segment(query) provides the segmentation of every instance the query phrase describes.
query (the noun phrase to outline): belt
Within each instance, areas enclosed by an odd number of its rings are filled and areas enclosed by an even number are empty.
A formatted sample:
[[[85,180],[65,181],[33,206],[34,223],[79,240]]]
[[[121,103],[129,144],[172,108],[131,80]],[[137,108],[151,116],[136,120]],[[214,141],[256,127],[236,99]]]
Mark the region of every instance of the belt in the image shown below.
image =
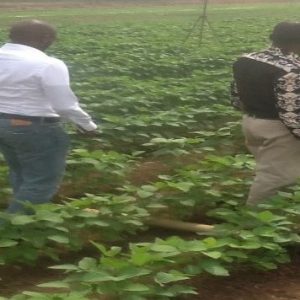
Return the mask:
[[[60,122],[60,118],[58,117],[48,117],[30,116],[20,115],[14,114],[0,113],[0,119],[14,119],[30,121],[37,123],[55,123]]]
[[[272,116],[260,115],[256,114],[246,113],[247,116],[258,119],[274,120],[280,120],[279,116]]]

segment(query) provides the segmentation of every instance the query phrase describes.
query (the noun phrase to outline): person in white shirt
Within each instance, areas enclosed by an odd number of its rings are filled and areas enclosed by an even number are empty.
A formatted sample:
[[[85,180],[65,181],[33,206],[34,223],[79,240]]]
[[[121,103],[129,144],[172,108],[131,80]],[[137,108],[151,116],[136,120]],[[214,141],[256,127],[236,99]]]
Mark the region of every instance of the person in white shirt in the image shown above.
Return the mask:
[[[97,126],[88,114],[80,108],[78,100],[70,88],[69,75],[68,69],[63,61],[46,55],[44,51],[56,40],[56,30],[50,24],[36,20],[18,22],[10,28],[10,42],[0,47],[0,150],[9,166],[10,172],[10,179],[14,196],[6,212],[13,213],[26,211],[24,203],[40,204],[50,202],[57,190],[63,176],[69,143],[68,138],[61,125],[61,118],[73,122],[80,130],[88,135],[92,135],[96,132]]]

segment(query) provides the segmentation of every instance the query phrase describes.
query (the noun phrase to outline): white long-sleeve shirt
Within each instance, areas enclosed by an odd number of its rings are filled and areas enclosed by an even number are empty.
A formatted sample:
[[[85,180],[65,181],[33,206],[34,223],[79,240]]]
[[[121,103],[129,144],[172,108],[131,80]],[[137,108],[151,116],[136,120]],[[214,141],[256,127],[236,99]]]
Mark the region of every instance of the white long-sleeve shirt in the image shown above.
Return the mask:
[[[77,97],[74,94],[70,87],[69,73],[66,65],[61,60],[48,56],[43,52],[35,48],[19,44],[7,43],[0,50],[0,113],[14,114],[18,115],[48,117],[61,117],[74,123],[80,127],[88,131],[95,130],[97,126],[88,114],[80,108]]]

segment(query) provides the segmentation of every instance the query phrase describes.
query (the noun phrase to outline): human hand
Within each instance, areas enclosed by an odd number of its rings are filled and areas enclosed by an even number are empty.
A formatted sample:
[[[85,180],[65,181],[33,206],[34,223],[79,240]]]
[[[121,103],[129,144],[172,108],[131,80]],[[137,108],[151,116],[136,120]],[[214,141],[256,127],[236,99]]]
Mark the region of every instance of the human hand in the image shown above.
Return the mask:
[[[97,129],[89,131],[83,129],[78,127],[77,130],[77,134],[81,135],[79,136],[90,137],[99,137],[101,136],[101,132],[98,130]]]

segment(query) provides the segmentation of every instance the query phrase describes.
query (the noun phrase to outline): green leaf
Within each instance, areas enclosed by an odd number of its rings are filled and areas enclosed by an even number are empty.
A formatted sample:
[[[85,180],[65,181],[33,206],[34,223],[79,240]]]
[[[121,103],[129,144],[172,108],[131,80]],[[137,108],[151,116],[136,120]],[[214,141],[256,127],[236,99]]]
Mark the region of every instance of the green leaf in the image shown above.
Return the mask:
[[[36,297],[41,297],[41,293],[28,291],[24,291],[22,294],[27,296]],[[24,299],[28,299],[26,298],[28,297],[24,298]],[[38,300],[42,300],[40,299],[42,298],[38,299]]]
[[[251,238],[255,237],[255,234],[253,232],[245,230],[241,230],[243,231],[240,231],[239,236],[244,239],[246,240]]]
[[[153,192],[148,191],[144,190],[139,190],[138,189],[137,194],[139,197],[144,199],[149,197],[153,196]]]
[[[273,237],[275,233],[276,229],[276,228],[264,226],[260,226],[260,227],[253,229],[253,233],[256,235],[257,235],[265,237]]]
[[[36,216],[38,220],[47,221],[51,222],[52,223],[63,223],[64,219],[58,215],[54,213],[50,213],[43,211],[39,211]]]
[[[180,203],[185,206],[192,207],[196,206],[195,205],[195,200],[189,199],[187,200],[181,200]]]
[[[38,287],[51,288],[69,288],[69,286],[66,282],[60,281],[52,281],[54,282],[50,282],[37,285]]]
[[[189,279],[189,277],[185,274],[181,273],[177,271],[172,271],[168,273],[164,272],[159,272],[155,277],[155,282],[156,282],[161,285],[167,284],[167,283],[180,281]]]
[[[15,216],[11,218],[11,224],[16,225],[24,225],[29,224],[35,222],[35,219],[34,221],[33,217],[25,215],[17,215],[19,216]]]
[[[225,253],[229,256],[240,258],[245,259],[248,257],[247,254],[241,251],[235,250],[230,250]]]
[[[211,260],[205,260],[201,263],[201,267],[207,272],[213,275],[218,276],[229,276],[229,274],[228,270],[224,268],[224,267],[219,264],[219,262]]]
[[[91,241],[91,242],[102,254],[106,256],[108,252],[108,251],[105,247],[105,246],[99,243],[98,243]]]
[[[205,245],[206,246],[209,248],[212,248],[217,246],[217,241],[216,239],[212,237],[209,237],[202,240],[202,241]]]
[[[240,246],[240,248],[247,249],[258,249],[262,247],[263,246],[259,243],[255,241],[247,241],[243,242]]]
[[[203,254],[214,259],[218,259],[218,258],[222,257],[222,253],[218,251],[211,251],[209,252],[202,252]]]
[[[149,209],[163,209],[167,208],[167,206],[159,203],[150,203],[149,205],[148,203],[146,207]]]
[[[185,285],[181,285],[177,284],[175,285],[174,285],[169,288],[168,287],[168,291],[176,295],[180,295],[182,294],[184,295],[189,294],[195,295],[199,294],[194,290],[196,288],[189,286]]]
[[[257,216],[257,218],[263,222],[268,223],[273,222],[271,221],[276,221],[280,220],[285,219],[285,217],[279,216],[274,215],[272,212],[268,211],[262,211],[264,212],[260,212]]]
[[[69,238],[65,236],[59,235],[51,235],[53,236],[49,236],[48,239],[54,241],[58,243],[64,244],[68,244],[69,242]]]
[[[168,245],[161,245],[153,244],[153,246],[151,246],[151,250],[156,252],[160,252],[175,253],[173,252],[178,253],[177,247],[176,249],[175,247]]]
[[[94,258],[86,257],[84,258],[80,261],[78,265],[80,269],[85,270],[89,270],[93,269],[97,267],[97,260]]]
[[[134,284],[131,284],[127,286],[123,289],[124,291],[137,292],[145,292],[150,290],[146,285],[137,283],[132,283]]]
[[[108,252],[107,250],[106,256],[113,257],[119,254],[122,250],[122,248],[121,247],[113,246],[113,248],[112,246]]]
[[[93,225],[95,225],[101,227],[109,227],[110,225],[109,223],[99,220],[89,219],[88,222],[88,224]]]
[[[197,252],[203,251],[207,249],[206,245],[201,241],[193,241],[188,244],[188,251]]]
[[[81,277],[81,281],[86,282],[95,283],[99,282],[114,281],[114,277],[109,274],[105,272],[99,271],[95,272],[90,272],[86,274]]]
[[[0,247],[3,248],[8,247],[12,247],[18,244],[18,242],[13,240],[0,240]]]
[[[184,192],[188,192],[195,184],[191,182],[182,182],[174,183],[170,182],[167,184],[171,187],[175,188]]]
[[[142,266],[150,262],[155,259],[154,258],[152,254],[151,256],[150,252],[149,254],[145,248],[140,248],[136,247],[136,248],[132,250],[132,253],[130,261],[133,262],[131,263],[138,266]]]
[[[123,296],[122,300],[146,300],[149,299],[142,296],[134,295],[133,295],[129,295],[127,296]]]
[[[78,269],[76,265],[68,264],[62,264],[64,265],[59,265],[48,267],[51,269],[64,270],[69,271],[74,270],[74,271]]]
[[[270,262],[258,261],[258,264],[268,270],[273,270],[277,269],[277,265],[274,263]]]
[[[144,185],[140,187],[142,188],[140,189],[142,189],[149,192],[155,192],[159,189],[155,186],[151,185]]]

